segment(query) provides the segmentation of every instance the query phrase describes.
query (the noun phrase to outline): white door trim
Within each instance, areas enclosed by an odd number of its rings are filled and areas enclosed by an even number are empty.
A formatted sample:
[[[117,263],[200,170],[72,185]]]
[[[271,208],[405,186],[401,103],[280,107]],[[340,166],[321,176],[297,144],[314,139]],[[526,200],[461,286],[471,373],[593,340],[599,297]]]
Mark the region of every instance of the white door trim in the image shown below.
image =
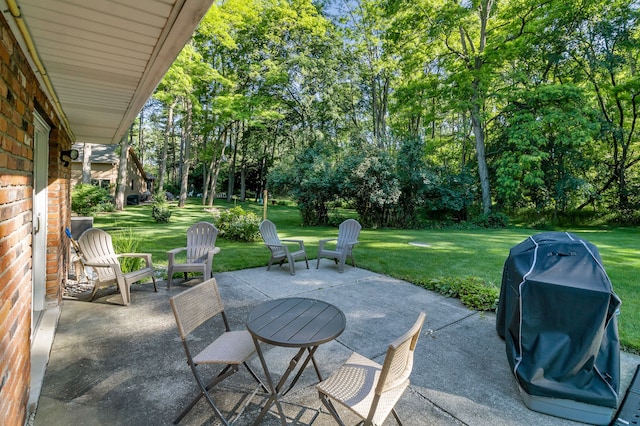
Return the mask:
[[[47,217],[48,203],[47,193],[48,187],[49,153],[49,139],[50,127],[38,113],[34,111],[34,142],[33,201],[32,264],[32,338],[35,331],[40,314],[45,308],[46,284]]]

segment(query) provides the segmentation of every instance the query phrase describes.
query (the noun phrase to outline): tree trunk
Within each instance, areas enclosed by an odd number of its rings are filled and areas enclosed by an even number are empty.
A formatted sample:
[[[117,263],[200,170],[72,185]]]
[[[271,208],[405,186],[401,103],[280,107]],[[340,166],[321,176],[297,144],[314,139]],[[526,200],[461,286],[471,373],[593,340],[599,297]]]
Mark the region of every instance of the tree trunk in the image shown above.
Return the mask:
[[[185,207],[188,190],[188,181],[190,165],[190,156],[192,132],[192,104],[191,99],[187,98],[186,101],[186,121],[184,143],[184,147],[182,156],[181,171],[181,180],[180,193],[178,207]]]
[[[82,175],[82,184],[91,184],[91,160],[92,144],[88,143],[83,143],[83,152]]]
[[[209,182],[210,182],[207,203],[208,206],[212,206],[216,195],[217,182],[219,175],[221,164],[225,158],[225,154],[227,134],[228,129],[225,126],[221,131],[216,143],[221,145],[220,155],[218,158],[215,153],[216,151],[215,147],[213,150],[209,170],[210,177]]]
[[[243,163],[241,167],[240,184],[240,201],[244,203],[246,196],[246,165],[243,160]]]
[[[144,144],[144,134],[143,130],[144,112],[144,106],[140,111],[139,116],[139,124],[138,147],[138,155],[140,163],[144,166],[144,162],[146,150]]]
[[[130,144],[130,140],[125,136],[121,142],[121,148],[118,171],[117,186],[116,194],[115,199],[115,209],[119,211],[123,210],[125,205],[125,194],[127,182],[127,168],[128,152]]]
[[[491,199],[489,175],[486,159],[485,149],[484,132],[480,116],[479,108],[475,103],[471,109],[472,126],[474,134],[478,165],[478,170],[481,187],[483,213],[486,215],[491,212]]]
[[[227,201],[230,202],[232,198],[231,198],[235,189],[234,187],[236,159],[237,157],[237,122],[231,126],[229,139],[232,145],[233,153],[228,173],[228,180]]]
[[[159,172],[158,185],[157,191],[161,193],[164,192],[164,188],[166,171],[167,157],[169,141],[173,126],[173,116],[175,107],[177,104],[177,99],[168,106],[167,117],[167,122],[165,127],[164,136],[164,141],[162,150],[161,161]]]

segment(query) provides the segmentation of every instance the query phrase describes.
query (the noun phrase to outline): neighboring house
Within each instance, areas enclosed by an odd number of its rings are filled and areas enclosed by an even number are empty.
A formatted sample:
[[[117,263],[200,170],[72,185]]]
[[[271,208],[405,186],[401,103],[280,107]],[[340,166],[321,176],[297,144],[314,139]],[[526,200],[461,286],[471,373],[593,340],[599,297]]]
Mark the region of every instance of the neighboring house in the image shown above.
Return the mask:
[[[90,164],[91,168],[91,183],[104,188],[108,190],[112,196],[115,196],[120,157],[118,145],[110,144],[91,144]],[[141,196],[146,193],[151,193],[153,189],[153,179],[150,175],[146,174],[140,161],[133,148],[130,147],[128,153],[125,198],[133,195]],[[82,171],[84,155],[84,144],[80,143],[73,144],[73,149],[77,149],[79,153],[78,158],[71,163],[71,190],[76,185],[82,182]]]
[[[70,150],[74,142],[118,144],[161,79],[214,0],[138,0],[131,2],[112,0],[0,0],[0,188],[0,424],[4,426],[22,426],[28,423],[29,415],[36,407],[54,333],[62,303],[62,292],[69,263],[69,241],[65,235],[65,228],[70,226]],[[128,309],[113,305],[113,309]]]

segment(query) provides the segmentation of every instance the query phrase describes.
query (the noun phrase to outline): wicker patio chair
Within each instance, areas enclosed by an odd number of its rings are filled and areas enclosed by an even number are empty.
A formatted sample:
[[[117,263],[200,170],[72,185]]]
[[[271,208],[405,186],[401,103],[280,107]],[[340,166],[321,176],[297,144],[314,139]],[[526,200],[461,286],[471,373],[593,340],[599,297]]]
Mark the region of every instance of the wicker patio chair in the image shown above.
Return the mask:
[[[252,338],[247,330],[231,331],[215,278],[211,278],[170,298],[170,302],[188,363],[199,388],[199,393],[174,421],[177,425],[203,396],[222,423],[228,425],[228,421],[214,402],[209,391],[217,384],[238,371],[240,364],[244,365],[252,376],[267,393],[266,387],[246,362],[257,351]],[[197,342],[200,338],[193,338],[191,333],[207,323],[202,329],[210,330],[214,324],[223,326],[223,332],[201,351],[194,356],[191,351],[190,344]],[[197,367],[205,364],[215,364],[224,365],[224,369],[208,383],[206,384]],[[221,316],[222,324],[208,321],[217,316]]]
[[[303,240],[285,239],[279,239],[277,233],[275,224],[269,220],[265,220],[260,223],[259,230],[265,244],[271,252],[271,257],[268,264],[267,271],[269,270],[273,262],[279,262],[280,267],[287,260],[291,275],[295,275],[295,258],[304,258],[306,263],[307,269],[309,269],[308,258],[304,246]],[[296,250],[290,251],[286,243],[297,244]]]
[[[364,425],[381,425],[391,412],[398,424],[403,425],[394,407],[408,386],[413,364],[413,357],[416,345],[426,314],[422,312],[410,330],[389,345],[383,365],[377,363],[359,354],[354,352],[344,365],[328,378],[317,385],[317,389],[322,402],[340,425],[344,425],[332,402],[336,402],[350,410],[362,419]]]
[[[357,266],[353,257],[353,248],[358,242],[358,237],[362,226],[355,219],[347,219],[339,225],[338,239],[323,239],[319,241],[319,248],[316,269],[318,269],[321,257],[333,259],[338,266],[339,272],[343,273],[346,259],[350,257],[353,267]],[[329,248],[328,242],[336,241],[334,248]]]
[[[215,246],[218,230],[214,225],[208,222],[198,222],[190,227],[187,231],[187,246],[167,251],[168,265],[167,276],[168,288],[171,288],[172,278],[175,273],[184,273],[184,279],[187,280],[187,272],[197,272],[202,273],[204,281],[212,277],[212,266],[214,255],[220,252],[220,248]],[[182,263],[178,263],[176,255],[186,250],[186,260]]]
[[[97,276],[91,297],[92,301],[100,287],[116,284],[118,288],[123,305],[129,305],[131,299],[130,290],[131,284],[146,278],[151,278],[154,286],[154,291],[157,291],[155,275],[152,263],[151,254],[147,253],[124,253],[116,254],[113,247],[111,234],[97,228],[92,228],[85,231],[78,239],[78,246],[83,259],[84,266],[93,268]],[[144,260],[144,264],[140,269],[125,273],[122,270],[119,259],[124,257],[136,257]]]

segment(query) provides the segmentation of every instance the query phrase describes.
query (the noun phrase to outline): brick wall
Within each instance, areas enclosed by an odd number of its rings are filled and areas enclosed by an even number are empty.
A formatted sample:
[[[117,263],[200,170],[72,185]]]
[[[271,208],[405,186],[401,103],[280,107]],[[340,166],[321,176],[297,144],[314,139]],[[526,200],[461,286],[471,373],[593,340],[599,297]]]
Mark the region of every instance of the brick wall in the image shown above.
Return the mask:
[[[63,278],[66,274],[68,247],[64,239],[64,228],[70,220],[69,169],[64,167],[59,158],[61,150],[71,148],[70,134],[61,129],[59,118],[40,87],[22,52],[19,48],[4,18],[0,15],[0,424],[8,426],[23,425],[26,417],[30,378],[30,357],[32,302],[31,285],[31,265],[32,221],[34,112],[36,107],[52,128],[49,143],[47,250],[46,281],[46,303],[53,306],[60,303]]]

